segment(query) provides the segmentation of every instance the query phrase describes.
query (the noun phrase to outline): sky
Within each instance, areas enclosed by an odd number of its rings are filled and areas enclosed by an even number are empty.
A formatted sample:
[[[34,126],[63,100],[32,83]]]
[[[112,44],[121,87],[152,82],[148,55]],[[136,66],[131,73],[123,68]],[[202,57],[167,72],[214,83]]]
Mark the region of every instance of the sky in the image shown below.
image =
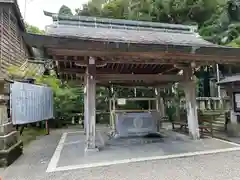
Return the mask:
[[[65,5],[72,9],[74,13],[74,11],[76,8],[81,7],[82,4],[87,2],[89,0],[26,0],[27,1],[26,16],[26,22],[27,22],[32,25],[39,27],[40,29],[44,30],[46,25],[50,25],[52,23],[52,19],[49,17],[44,16],[43,11],[43,10],[55,13],[58,12],[58,11],[62,5]],[[22,14],[22,16],[24,16],[25,2],[25,0],[21,0],[17,0]]]

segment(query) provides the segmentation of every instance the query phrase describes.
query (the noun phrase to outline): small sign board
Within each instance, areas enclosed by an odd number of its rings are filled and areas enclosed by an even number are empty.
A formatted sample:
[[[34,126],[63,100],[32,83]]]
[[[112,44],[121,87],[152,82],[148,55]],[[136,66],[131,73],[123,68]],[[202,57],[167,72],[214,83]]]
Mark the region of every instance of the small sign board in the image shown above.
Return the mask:
[[[234,112],[239,113],[240,113],[240,92],[233,92],[233,103],[234,107],[232,108],[234,108]]]
[[[117,104],[120,105],[126,105],[126,99],[122,98],[121,98],[117,100]]]

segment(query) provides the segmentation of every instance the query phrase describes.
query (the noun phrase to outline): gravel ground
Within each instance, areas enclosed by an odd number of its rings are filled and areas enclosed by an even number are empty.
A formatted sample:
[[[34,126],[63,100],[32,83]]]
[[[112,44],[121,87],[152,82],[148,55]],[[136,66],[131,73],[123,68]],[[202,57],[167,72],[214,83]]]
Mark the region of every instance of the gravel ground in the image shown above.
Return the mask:
[[[81,180],[154,180],[214,180],[212,179],[221,180],[239,180],[240,178],[239,168],[240,156],[240,151],[216,154],[174,159],[150,161],[126,164],[116,165],[105,167],[86,169],[81,169],[72,171],[68,171],[51,173],[46,173],[46,169],[60,138],[62,132],[56,131],[49,136],[45,136],[31,143],[26,149],[23,156],[19,159],[11,166],[4,171],[2,176],[4,180]]]
[[[0,168],[0,178],[2,174],[3,174],[4,170],[3,168]]]

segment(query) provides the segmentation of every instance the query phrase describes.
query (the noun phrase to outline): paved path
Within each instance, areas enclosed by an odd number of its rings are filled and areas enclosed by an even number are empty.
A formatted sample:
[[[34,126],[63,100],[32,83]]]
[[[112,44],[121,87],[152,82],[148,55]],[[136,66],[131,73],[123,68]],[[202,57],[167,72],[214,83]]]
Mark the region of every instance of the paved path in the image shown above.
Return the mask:
[[[239,180],[240,178],[239,168],[240,156],[240,151],[231,152],[208,155],[197,156],[185,158],[162,160],[150,161],[126,164],[115,165],[108,167],[103,167],[87,169],[80,169],[72,171],[67,171],[50,173],[46,173],[46,169],[58,143],[62,133],[61,131],[55,131],[49,136],[45,136],[31,143],[26,149],[23,156],[3,172],[3,180],[81,180],[154,180],[184,180],[188,179],[195,180]]]

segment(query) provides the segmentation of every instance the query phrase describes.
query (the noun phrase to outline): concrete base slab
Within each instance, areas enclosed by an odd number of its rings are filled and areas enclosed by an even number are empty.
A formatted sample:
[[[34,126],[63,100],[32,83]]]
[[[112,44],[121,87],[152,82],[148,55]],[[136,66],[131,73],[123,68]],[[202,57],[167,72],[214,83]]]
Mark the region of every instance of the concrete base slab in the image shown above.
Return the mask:
[[[99,152],[99,148],[95,147],[97,148],[85,148],[85,154],[86,152],[89,156],[89,154]]]
[[[212,138],[208,138],[195,141],[191,140],[188,136],[181,135],[175,132],[170,131],[166,131],[163,138],[159,141],[149,141],[131,138],[131,139],[126,138],[122,139],[112,139],[107,141],[106,145],[101,151],[89,154],[85,152],[85,146],[83,139],[86,139],[82,133],[70,133],[72,134],[65,133],[60,141],[58,146],[48,166],[47,172],[61,171],[85,168],[104,166],[134,162],[163,159],[183,157],[218,153],[222,152],[235,151],[240,150],[240,146],[238,144],[226,142],[224,141]],[[69,139],[75,140],[76,139],[80,140],[74,143],[70,143]],[[98,137],[97,144],[101,144],[101,140],[98,140],[104,137]],[[97,133],[98,136],[101,136],[101,133]],[[68,135],[73,136],[70,138],[68,138]],[[67,144],[64,141],[68,139]]]

